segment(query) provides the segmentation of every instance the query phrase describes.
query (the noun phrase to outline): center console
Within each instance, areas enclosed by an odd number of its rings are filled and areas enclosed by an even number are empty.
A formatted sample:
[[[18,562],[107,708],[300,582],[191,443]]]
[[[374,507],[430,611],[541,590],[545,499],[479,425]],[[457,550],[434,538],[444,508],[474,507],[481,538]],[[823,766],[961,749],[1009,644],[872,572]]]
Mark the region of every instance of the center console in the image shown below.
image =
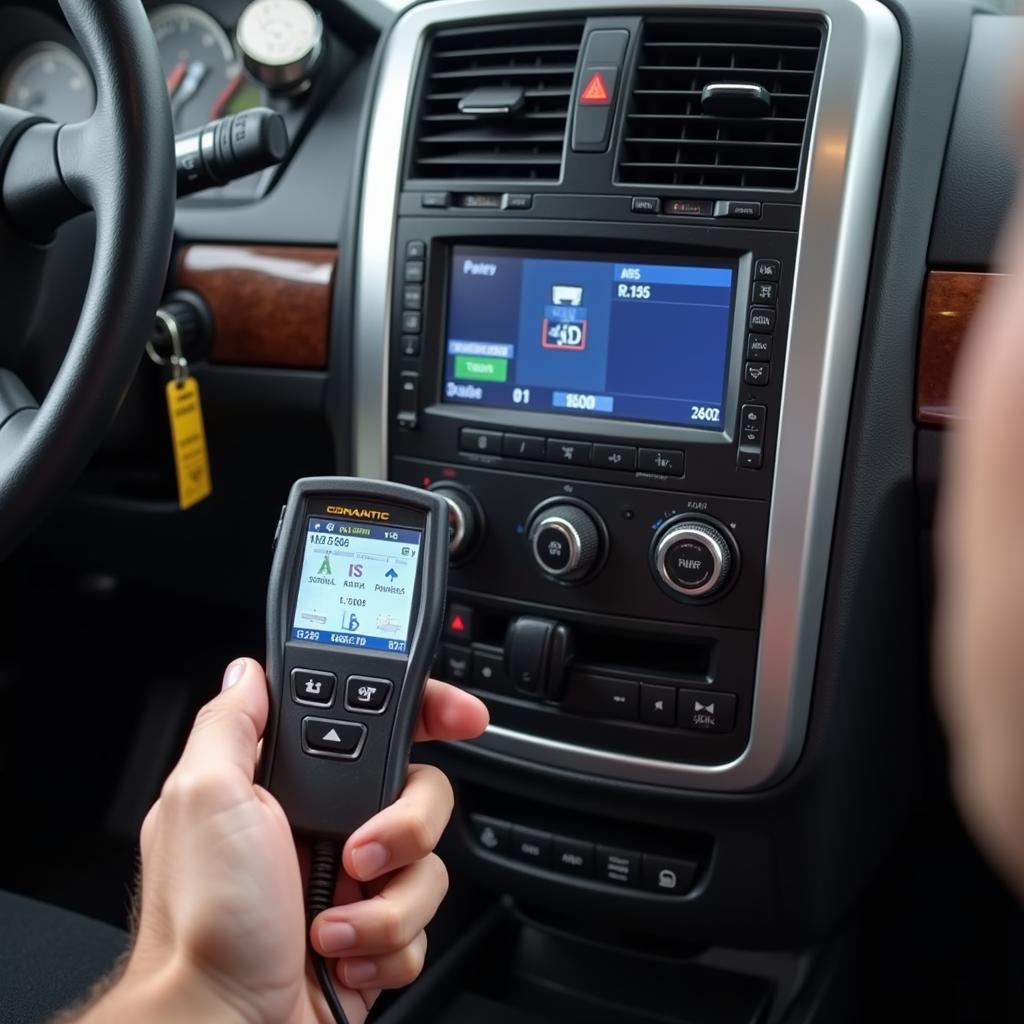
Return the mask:
[[[395,171],[365,179],[356,278],[354,378],[356,469],[440,492],[451,509],[450,604],[438,674],[486,697],[493,721],[477,750],[596,777],[679,788],[746,790],[765,787],[790,771],[803,746],[873,225],[894,89],[899,40],[890,14],[871,0],[794,0],[785,15],[742,2],[708,11],[691,4],[524,1],[514,9],[477,0],[446,0],[413,8],[398,21],[383,56],[365,166]]]

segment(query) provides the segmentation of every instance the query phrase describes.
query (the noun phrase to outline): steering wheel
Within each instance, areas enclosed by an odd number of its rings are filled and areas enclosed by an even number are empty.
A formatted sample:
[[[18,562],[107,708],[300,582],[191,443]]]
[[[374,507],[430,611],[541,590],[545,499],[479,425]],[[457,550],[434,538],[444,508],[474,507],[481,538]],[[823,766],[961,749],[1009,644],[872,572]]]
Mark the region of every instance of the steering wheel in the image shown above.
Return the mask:
[[[5,556],[76,479],[103,438],[138,367],[164,285],[173,233],[175,191],[174,136],[168,97],[155,42],[141,0],[60,0],[60,5],[94,75],[97,100],[94,115],[80,124],[62,126],[0,104],[0,295],[4,319],[0,332],[0,558]],[[9,367],[15,361],[38,297],[45,246],[61,222],[89,208],[96,212],[96,240],[91,276],[77,326],[62,365],[41,404]]]

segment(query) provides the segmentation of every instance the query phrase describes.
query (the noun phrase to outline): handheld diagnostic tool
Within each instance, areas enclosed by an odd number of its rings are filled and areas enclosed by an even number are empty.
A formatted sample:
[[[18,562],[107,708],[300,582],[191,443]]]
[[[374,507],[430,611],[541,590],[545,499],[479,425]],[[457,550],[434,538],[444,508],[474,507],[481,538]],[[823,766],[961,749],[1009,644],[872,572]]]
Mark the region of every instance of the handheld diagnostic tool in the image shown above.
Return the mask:
[[[438,495],[402,485],[352,478],[300,479],[293,487],[283,514],[269,585],[267,612],[267,669],[271,699],[261,772],[262,782],[281,803],[295,831],[316,838],[342,840],[381,809],[396,799],[404,783],[423,686],[433,659],[443,619],[448,560],[448,506]]]

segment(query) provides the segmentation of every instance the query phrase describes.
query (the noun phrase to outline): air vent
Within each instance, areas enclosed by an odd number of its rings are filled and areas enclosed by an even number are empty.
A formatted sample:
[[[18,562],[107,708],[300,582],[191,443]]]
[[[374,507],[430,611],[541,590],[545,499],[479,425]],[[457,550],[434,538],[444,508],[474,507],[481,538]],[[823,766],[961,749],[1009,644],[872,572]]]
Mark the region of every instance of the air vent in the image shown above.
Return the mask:
[[[560,176],[571,91],[583,28],[583,22],[541,22],[440,32],[433,38],[426,72],[411,164],[411,177],[426,179],[529,181],[557,181]]]
[[[617,183],[639,185],[794,190],[797,186],[822,37],[821,27],[816,23],[733,20],[716,22],[686,19],[650,20],[646,22],[618,158]],[[723,113],[720,91],[740,95],[739,85],[746,85],[755,102]]]

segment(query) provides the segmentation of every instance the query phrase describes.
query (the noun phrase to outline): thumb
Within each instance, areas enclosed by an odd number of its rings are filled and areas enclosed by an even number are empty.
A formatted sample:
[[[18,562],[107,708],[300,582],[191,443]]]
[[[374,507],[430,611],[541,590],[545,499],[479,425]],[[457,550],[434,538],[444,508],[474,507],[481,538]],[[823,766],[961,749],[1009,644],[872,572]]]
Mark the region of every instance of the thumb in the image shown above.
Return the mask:
[[[268,713],[268,696],[264,672],[257,662],[248,658],[241,658],[231,663],[225,673],[222,692],[199,711],[177,769],[200,775],[233,767],[241,771],[251,783],[255,771],[258,743],[265,727]]]

